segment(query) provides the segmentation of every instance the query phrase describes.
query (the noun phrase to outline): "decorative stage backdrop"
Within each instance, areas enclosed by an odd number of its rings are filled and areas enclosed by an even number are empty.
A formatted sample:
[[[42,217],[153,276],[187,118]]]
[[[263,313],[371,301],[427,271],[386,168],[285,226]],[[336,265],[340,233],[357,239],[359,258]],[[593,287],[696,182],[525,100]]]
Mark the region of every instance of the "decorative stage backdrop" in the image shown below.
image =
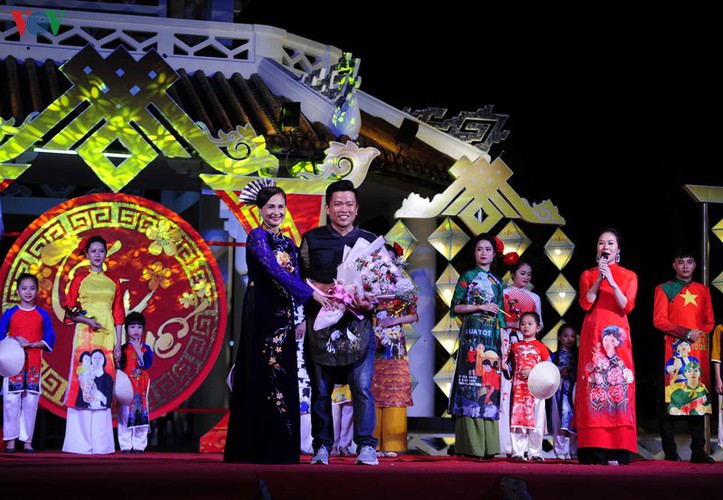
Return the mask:
[[[257,207],[244,204],[240,195],[249,182],[260,177],[271,178],[288,193],[289,214],[282,229],[297,245],[305,231],[321,223],[323,211],[323,195],[330,182],[343,178],[360,187],[367,175],[371,162],[381,151],[372,147],[361,148],[353,141],[329,143],[323,163],[316,165],[301,162],[288,168],[289,177],[279,177],[279,160],[266,149],[265,138],[247,125],[213,135],[204,123],[194,121],[167,92],[180,76],[153,48],[136,59],[121,45],[105,56],[88,44],[59,67],[72,86],[42,111],[32,113],[20,124],[13,118],[0,122],[0,191],[30,167],[18,161],[29,149],[75,153],[113,193],[75,198],[42,215],[17,239],[1,271],[5,305],[14,303],[13,280],[22,271],[31,271],[41,278],[41,303],[53,311],[60,333],[55,352],[47,356],[44,405],[63,416],[61,403],[67,379],[70,327],[63,326],[60,302],[72,275],[86,261],[72,252],[83,235],[101,233],[110,243],[109,268],[124,281],[126,310],[139,310],[149,315],[148,343],[153,346],[157,361],[151,371],[151,418],[174,409],[202,382],[219,353],[225,327],[226,305],[220,275],[210,251],[196,232],[176,214],[148,200],[117,194],[161,154],[168,158],[199,158],[218,173],[199,176],[229,208],[247,232],[259,225]],[[499,234],[508,249],[523,253],[529,240],[512,219],[558,227],[566,223],[551,200],[531,204],[507,183],[514,172],[499,158],[491,162],[486,152],[475,159],[459,158],[449,170],[454,182],[430,201],[412,192],[395,214],[396,222],[385,238],[402,246],[406,259],[415,250],[417,239],[403,222],[403,218],[445,219],[428,241],[449,262],[474,234],[493,230],[500,223],[510,220]],[[329,102],[331,127],[355,139],[361,126],[356,98],[358,63],[345,54],[323,78],[332,97],[310,85],[312,89]],[[449,356],[433,380],[448,397],[459,325],[446,314],[431,331]],[[557,309],[561,317],[575,298],[574,290],[560,273],[560,285],[547,290],[553,304],[562,296],[564,304]],[[446,305],[458,274],[450,262],[436,283],[438,293]],[[551,259],[561,271],[575,247],[558,228],[546,248],[563,248],[566,260]],[[125,151],[120,162],[110,161],[111,145],[120,143]],[[417,334],[411,326],[407,330],[411,355]],[[308,77],[300,76],[299,85],[308,85]]]
[[[43,362],[43,391],[42,406],[62,417],[66,415],[62,402],[68,380],[74,325],[63,324],[64,310],[61,304],[74,274],[90,263],[78,248],[81,238],[100,234],[108,243],[106,269],[121,281],[123,292],[123,302],[126,313],[137,310],[146,316],[146,331],[142,340],[153,348],[154,362],[149,371],[151,382],[149,398],[151,419],[175,409],[193,393],[203,381],[215,362],[224,340],[227,314],[226,294],[222,277],[214,257],[206,243],[188,223],[171,210],[141,197],[109,193],[84,196],[67,201],[43,214],[24,230],[10,250],[0,270],[3,309],[19,303],[15,290],[15,279],[21,272],[30,272],[39,278],[38,305],[51,313],[57,338],[53,352],[45,355]]]

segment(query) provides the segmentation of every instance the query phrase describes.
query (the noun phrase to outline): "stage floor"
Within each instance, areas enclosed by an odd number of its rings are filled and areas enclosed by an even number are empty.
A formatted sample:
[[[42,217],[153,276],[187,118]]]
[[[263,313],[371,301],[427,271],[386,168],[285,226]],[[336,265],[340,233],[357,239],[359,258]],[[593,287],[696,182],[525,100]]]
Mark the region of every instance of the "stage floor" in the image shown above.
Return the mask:
[[[327,498],[360,499],[401,498],[430,499],[449,498],[454,500],[504,498],[558,499],[575,497],[584,500],[611,498],[648,498],[655,499],[706,498],[723,488],[723,463],[709,464],[674,463],[657,460],[637,460],[626,466],[587,466],[571,461],[519,462],[501,458],[486,461],[468,458],[403,455],[395,459],[383,458],[377,467],[354,465],[354,458],[332,458],[329,466],[308,465],[309,456],[302,456],[303,463],[296,465],[257,465],[224,463],[220,454],[147,452],[140,455],[121,454],[82,456],[53,451],[30,455],[20,452],[9,454],[0,453],[0,480],[6,492],[30,491],[32,496],[48,496],[52,498],[77,498],[88,495],[110,498],[220,498],[316,499]]]

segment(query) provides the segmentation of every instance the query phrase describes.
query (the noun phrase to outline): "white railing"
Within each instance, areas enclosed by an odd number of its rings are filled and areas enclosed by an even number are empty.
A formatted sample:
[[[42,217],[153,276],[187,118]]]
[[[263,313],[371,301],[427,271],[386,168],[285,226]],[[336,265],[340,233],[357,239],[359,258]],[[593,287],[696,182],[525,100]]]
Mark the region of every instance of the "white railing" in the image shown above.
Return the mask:
[[[341,58],[340,49],[291,34],[282,29],[268,26],[90,12],[65,11],[56,34],[42,28],[25,26],[22,35],[11,12],[19,7],[0,6],[0,57],[13,56],[20,60],[31,58],[41,61],[49,59],[61,63],[69,59],[82,47],[91,44],[104,56],[110,54],[121,41],[132,54],[138,56],[153,49],[163,56],[174,69],[182,68],[191,73],[200,69],[208,74],[220,72],[229,78],[235,72],[247,78],[255,72],[262,57],[272,58],[295,73],[300,74],[323,68],[327,69]],[[42,14],[38,8],[37,16]]]

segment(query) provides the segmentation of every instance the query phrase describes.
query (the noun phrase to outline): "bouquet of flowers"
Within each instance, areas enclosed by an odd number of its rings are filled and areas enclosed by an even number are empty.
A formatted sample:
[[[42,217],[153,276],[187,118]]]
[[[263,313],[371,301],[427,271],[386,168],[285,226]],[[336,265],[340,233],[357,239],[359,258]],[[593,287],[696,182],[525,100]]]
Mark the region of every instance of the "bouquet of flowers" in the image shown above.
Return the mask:
[[[365,295],[376,301],[398,297],[408,297],[410,301],[415,294],[416,288],[410,279],[405,276],[397,259],[391,259],[384,249],[385,239],[381,236],[371,243],[360,238],[353,247],[345,247],[342,263],[337,267],[337,275],[330,293],[325,294],[314,287],[316,291],[336,300],[344,306],[330,310],[322,309],[317,316],[314,325],[315,330],[327,328],[338,322],[347,310],[361,319],[362,315],[352,306],[354,295]]]
[[[398,298],[409,301],[413,301],[417,294],[417,289],[412,281],[402,270],[406,263],[400,259],[398,252],[394,257],[390,257],[386,251],[381,249],[368,255],[357,261],[357,268],[360,273],[364,292],[376,302],[383,300]]]

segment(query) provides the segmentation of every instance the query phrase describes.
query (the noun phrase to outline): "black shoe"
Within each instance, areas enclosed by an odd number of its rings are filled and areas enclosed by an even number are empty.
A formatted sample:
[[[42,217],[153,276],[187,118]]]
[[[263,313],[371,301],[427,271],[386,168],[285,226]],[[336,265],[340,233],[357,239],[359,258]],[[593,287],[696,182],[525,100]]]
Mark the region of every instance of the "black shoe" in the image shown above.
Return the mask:
[[[692,456],[690,460],[691,463],[712,464],[716,463],[715,459],[711,456],[707,455],[701,455],[699,456]]]
[[[122,450],[123,454],[131,454],[132,452],[132,450],[128,449],[124,449],[126,450]]]
[[[672,454],[665,453],[665,460],[668,461],[674,461],[678,462],[682,461],[681,457],[676,453]]]
[[[144,450],[134,449],[132,451],[133,454],[142,454]]]
[[[14,448],[8,448],[6,447],[4,451],[6,453],[13,453],[17,450]]]
[[[36,452],[36,450],[31,447],[26,447],[23,449],[24,453],[31,454],[35,454]]]

